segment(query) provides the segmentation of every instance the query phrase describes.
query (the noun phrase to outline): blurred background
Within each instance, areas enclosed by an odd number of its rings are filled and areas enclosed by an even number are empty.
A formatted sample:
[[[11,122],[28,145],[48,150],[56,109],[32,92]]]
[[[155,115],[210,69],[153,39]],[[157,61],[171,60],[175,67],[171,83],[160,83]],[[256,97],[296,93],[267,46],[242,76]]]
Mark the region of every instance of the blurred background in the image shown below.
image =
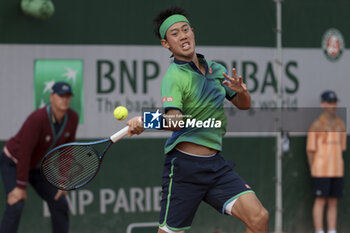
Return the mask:
[[[159,0],[143,1],[139,0],[119,1],[106,0],[94,1],[89,0],[61,1],[36,0],[35,7],[31,1],[1,0],[0,5],[0,147],[17,132],[28,114],[48,102],[49,90],[53,81],[67,81],[72,85],[74,92],[72,107],[81,115],[76,140],[87,141],[108,137],[126,124],[113,119],[113,111],[116,106],[123,105],[129,109],[129,118],[142,114],[142,108],[156,108],[161,106],[160,83],[171,61],[170,52],[162,47],[153,33],[152,19],[162,10],[175,4],[186,9],[196,37],[197,52],[205,55],[207,59],[218,61],[230,71],[234,66],[243,77],[252,96],[252,109],[285,109],[318,108],[323,90],[334,90],[340,99],[339,106],[345,111],[344,120],[349,121],[346,110],[350,105],[350,94],[349,55],[350,33],[349,20],[350,2],[346,0],[283,0],[220,1],[196,0]],[[158,132],[148,132],[136,137],[123,139],[111,148],[104,160],[101,170],[95,180],[83,188],[69,193],[68,200],[70,205],[72,233],[132,233],[155,232],[160,209],[161,173],[163,158],[163,145],[170,133]],[[254,190],[270,214],[269,229],[292,233],[312,232],[312,184],[306,156],[306,130],[289,130],[289,149],[282,153],[280,132],[283,128],[283,119],[277,117],[271,121],[276,123],[274,130],[265,130],[263,121],[252,130],[230,128],[224,138],[223,155],[236,163],[236,170]],[[200,233],[226,232],[231,233],[244,231],[244,225],[231,217],[223,216],[204,203],[200,207],[189,232]],[[47,208],[30,187],[27,201],[20,225],[19,233],[50,232],[50,221]],[[339,203],[338,232],[349,232],[350,195],[350,152],[344,152],[345,165],[345,194]],[[5,199],[2,184],[0,187],[0,212],[4,211]],[[234,112],[228,115],[229,120],[240,121]],[[295,126],[304,120],[299,118],[294,121]]]

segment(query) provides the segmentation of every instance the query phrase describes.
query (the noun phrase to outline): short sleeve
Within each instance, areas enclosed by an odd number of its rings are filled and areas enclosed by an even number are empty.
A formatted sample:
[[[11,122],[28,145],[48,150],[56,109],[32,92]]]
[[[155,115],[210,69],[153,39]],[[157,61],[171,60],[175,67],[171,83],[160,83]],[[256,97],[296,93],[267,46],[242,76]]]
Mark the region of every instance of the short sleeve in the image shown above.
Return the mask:
[[[165,75],[163,79],[161,85],[161,91],[162,103],[165,110],[166,111],[169,109],[179,109],[181,112],[183,108],[183,84],[178,76]]]

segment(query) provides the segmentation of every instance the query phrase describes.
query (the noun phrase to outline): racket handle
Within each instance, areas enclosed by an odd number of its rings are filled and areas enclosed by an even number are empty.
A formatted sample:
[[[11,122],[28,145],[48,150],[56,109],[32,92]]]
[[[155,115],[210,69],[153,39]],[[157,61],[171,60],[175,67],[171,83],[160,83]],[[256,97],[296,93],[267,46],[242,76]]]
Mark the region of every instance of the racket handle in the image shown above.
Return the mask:
[[[128,132],[129,126],[127,126],[125,127],[111,136],[110,139],[114,144],[116,142],[128,134]],[[139,116],[138,121],[141,125],[142,123],[142,118],[140,117]]]
[[[116,142],[128,134],[128,132],[129,126],[127,126],[125,127],[114,134],[110,137],[110,140],[114,143]]]

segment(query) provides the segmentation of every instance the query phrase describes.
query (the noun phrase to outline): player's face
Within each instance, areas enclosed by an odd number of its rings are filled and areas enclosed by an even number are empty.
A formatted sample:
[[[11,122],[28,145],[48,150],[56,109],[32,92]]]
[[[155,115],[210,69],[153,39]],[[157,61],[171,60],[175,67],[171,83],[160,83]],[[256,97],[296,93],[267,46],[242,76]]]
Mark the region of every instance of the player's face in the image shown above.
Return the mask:
[[[59,95],[55,93],[53,94],[51,94],[50,97],[51,105],[56,109],[63,112],[67,111],[70,106],[71,100],[71,94]]]
[[[166,35],[166,40],[164,39],[161,40],[163,47],[167,48],[173,53],[175,58],[180,59],[178,60],[191,61],[193,57],[194,55],[195,57],[195,43],[194,34],[193,30],[188,23],[184,22],[179,22],[174,24],[167,30]]]

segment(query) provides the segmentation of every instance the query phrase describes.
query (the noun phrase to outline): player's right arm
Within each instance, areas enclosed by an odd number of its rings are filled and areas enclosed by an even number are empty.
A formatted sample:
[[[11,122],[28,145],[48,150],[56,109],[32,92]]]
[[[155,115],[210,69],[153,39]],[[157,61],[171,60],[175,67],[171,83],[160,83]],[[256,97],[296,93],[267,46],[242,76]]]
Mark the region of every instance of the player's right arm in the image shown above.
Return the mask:
[[[129,126],[128,132],[128,136],[131,136],[135,134],[137,135],[141,134],[144,130],[142,122],[142,117],[140,116],[136,116],[127,121],[126,124],[127,125]]]

